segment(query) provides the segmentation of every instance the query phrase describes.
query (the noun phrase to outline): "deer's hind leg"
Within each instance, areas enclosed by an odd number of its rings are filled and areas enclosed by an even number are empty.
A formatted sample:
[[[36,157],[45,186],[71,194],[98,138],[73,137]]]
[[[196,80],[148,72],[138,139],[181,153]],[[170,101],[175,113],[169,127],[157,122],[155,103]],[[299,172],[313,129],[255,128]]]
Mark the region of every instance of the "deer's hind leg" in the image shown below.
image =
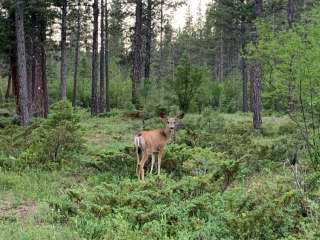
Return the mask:
[[[138,150],[137,148],[136,155],[137,159],[136,168],[136,173],[138,177],[139,180],[139,169],[140,159],[140,155]]]
[[[147,160],[150,154],[146,152],[144,152],[142,156],[142,158],[139,164],[139,170],[140,180],[144,181],[144,167],[145,163]]]

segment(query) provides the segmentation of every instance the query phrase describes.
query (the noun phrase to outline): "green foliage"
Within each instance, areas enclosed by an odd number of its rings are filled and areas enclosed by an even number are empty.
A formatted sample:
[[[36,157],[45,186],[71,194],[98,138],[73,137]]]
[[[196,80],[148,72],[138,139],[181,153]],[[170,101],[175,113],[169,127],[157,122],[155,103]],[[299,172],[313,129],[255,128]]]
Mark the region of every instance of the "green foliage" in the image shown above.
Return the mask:
[[[146,165],[146,178],[144,183],[138,181],[135,172],[136,158],[133,147],[133,135],[142,125],[141,121],[128,118],[119,110],[109,115],[89,119],[88,113],[73,110],[68,102],[61,102],[55,105],[48,119],[33,123],[32,128],[24,129],[17,126],[10,126],[0,132],[2,137],[8,133],[17,133],[6,137],[6,147],[1,146],[0,162],[4,167],[0,174],[0,236],[18,238],[38,236],[45,238],[51,234],[58,239],[155,239],[305,239],[315,239],[319,236],[318,223],[320,218],[318,201],[319,193],[317,173],[313,171],[304,151],[299,152],[299,168],[305,191],[303,194],[296,186],[293,175],[287,161],[292,155],[293,147],[302,141],[297,136],[294,123],[287,116],[265,117],[263,127],[259,133],[251,129],[251,116],[247,114],[222,114],[206,108],[201,114],[187,114],[179,125],[176,142],[167,146],[163,158],[160,177],[149,174],[150,160]],[[28,164],[28,168],[12,168],[6,154],[10,152],[15,163],[28,156],[31,163],[39,156],[36,150],[19,136],[27,136],[31,143],[31,134],[36,140],[45,130],[37,131],[43,127],[48,133],[55,132],[64,122],[72,122],[80,126],[87,149],[81,153],[68,150],[80,160],[74,164],[50,171],[41,168],[34,169],[36,164]],[[22,222],[19,212],[26,199],[32,200],[37,207],[42,208],[33,215],[29,214],[30,221],[23,223],[24,231],[10,232]],[[145,122],[146,129],[163,126],[160,118],[151,118]],[[10,201],[14,203],[9,210],[4,210]],[[69,153],[61,153],[61,157],[66,160]],[[45,164],[50,164],[52,159],[48,157]],[[42,145],[47,151],[51,151],[48,146]]]
[[[236,76],[229,79],[226,79],[221,85],[220,106],[220,111],[222,112],[233,113],[239,111],[241,108],[241,93],[240,95],[238,90],[242,88],[240,78],[240,76]]]
[[[187,54],[184,54],[182,57],[178,66],[176,76],[172,83],[173,92],[176,94],[179,106],[182,111],[186,112],[189,110],[191,102],[193,99],[203,79],[203,70],[193,67],[189,58]]]
[[[81,149],[83,141],[80,129],[78,112],[77,114],[69,101],[62,101],[53,105],[50,113],[47,119],[39,119],[35,121],[28,128],[24,129],[18,126],[10,125],[1,131],[1,138],[5,143],[0,150],[0,167],[6,169],[23,168],[29,165],[37,165],[42,162],[46,167],[49,162],[61,163],[63,161],[72,161],[72,155]]]
[[[272,24],[265,22],[259,23],[259,40],[258,45],[249,45],[249,60],[260,61],[264,73],[263,85],[264,89],[263,94],[263,102],[265,102],[267,108],[278,111],[288,111],[300,130],[302,136],[308,149],[310,159],[315,169],[318,169],[320,165],[319,149],[320,143],[318,134],[320,124],[319,119],[315,117],[320,114],[319,95],[320,85],[318,80],[320,76],[320,70],[318,60],[320,56],[319,39],[319,35],[318,30],[320,26],[319,18],[320,14],[320,8],[316,7],[290,30],[281,30],[276,32],[272,30]]]
[[[31,146],[27,150],[24,157],[27,161],[29,158],[28,153],[32,154],[31,160],[38,160],[42,162],[53,161],[57,161],[61,162],[71,157],[69,154],[80,149],[82,141],[79,127],[79,118],[75,112],[70,102],[68,101],[62,101],[57,103],[52,106],[52,113],[48,117],[48,118],[40,123],[39,127],[34,130],[31,135]]]
[[[206,107],[210,107],[214,109],[218,109],[220,104],[220,99],[222,91],[221,87],[217,82],[213,81],[207,76],[206,77],[201,83],[201,84],[197,90],[194,101],[198,112],[201,113]],[[208,74],[208,73],[209,72],[205,73]]]

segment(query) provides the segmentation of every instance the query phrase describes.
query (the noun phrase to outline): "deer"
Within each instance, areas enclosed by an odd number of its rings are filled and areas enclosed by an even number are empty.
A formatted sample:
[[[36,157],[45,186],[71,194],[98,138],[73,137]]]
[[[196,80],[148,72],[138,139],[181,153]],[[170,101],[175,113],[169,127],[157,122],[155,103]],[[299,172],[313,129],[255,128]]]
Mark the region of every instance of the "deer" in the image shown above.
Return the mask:
[[[157,163],[157,172],[160,176],[161,160],[165,146],[172,141],[175,136],[177,125],[178,120],[184,118],[184,113],[180,112],[175,116],[166,118],[164,114],[161,114],[160,117],[166,119],[166,124],[165,128],[157,129],[146,131],[140,131],[134,135],[134,143],[136,151],[137,159],[136,172],[139,180],[144,181],[144,166],[151,154],[152,158],[150,174],[152,173],[156,158],[155,155],[157,153],[158,160]]]

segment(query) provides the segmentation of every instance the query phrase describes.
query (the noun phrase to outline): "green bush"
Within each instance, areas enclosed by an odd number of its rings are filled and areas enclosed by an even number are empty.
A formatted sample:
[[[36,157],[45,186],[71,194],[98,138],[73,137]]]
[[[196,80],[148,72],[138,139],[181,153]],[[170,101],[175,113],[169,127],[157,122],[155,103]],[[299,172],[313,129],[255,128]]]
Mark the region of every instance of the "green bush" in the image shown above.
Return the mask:
[[[79,116],[77,115],[70,102],[65,100],[57,103],[52,106],[51,111],[47,119],[40,121],[38,127],[33,130],[30,136],[31,140],[29,148],[23,153],[21,157],[28,162],[31,161],[39,161],[43,163],[50,161],[57,162],[61,162],[70,158],[72,153],[80,149],[83,141],[81,135],[79,121]]]
[[[194,98],[200,86],[204,76],[204,71],[201,69],[195,68],[191,63],[190,59],[186,53],[182,57],[178,66],[176,76],[173,80],[170,85],[173,91],[177,97],[177,101],[179,106],[182,111],[187,112],[190,108],[191,102]]]
[[[240,76],[231,77],[233,78],[227,79],[221,84],[220,106],[220,112],[234,113],[240,110],[242,105],[241,101],[242,97],[239,93],[239,89],[242,89],[240,78]]]

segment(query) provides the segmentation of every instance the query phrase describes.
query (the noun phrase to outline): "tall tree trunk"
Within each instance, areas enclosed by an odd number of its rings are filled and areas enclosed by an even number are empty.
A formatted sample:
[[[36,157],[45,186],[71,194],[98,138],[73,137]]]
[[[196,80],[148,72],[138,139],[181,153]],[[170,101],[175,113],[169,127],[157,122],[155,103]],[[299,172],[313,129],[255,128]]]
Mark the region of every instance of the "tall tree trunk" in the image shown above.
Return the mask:
[[[220,35],[220,51],[219,68],[219,81],[222,82],[224,78],[224,52],[223,35],[223,31],[221,28]]]
[[[39,30],[40,28],[40,37],[41,49],[40,53],[41,61],[41,74],[42,78],[40,79],[42,87],[41,91],[42,95],[42,117],[43,117],[47,118],[49,111],[49,105],[48,92],[47,79],[46,54],[45,50],[46,40],[46,20],[45,22],[44,20],[40,22]]]
[[[252,92],[253,102],[253,108],[252,106],[253,112],[253,126],[256,130],[260,128],[262,123],[261,112],[261,68],[259,63],[255,62],[252,66],[252,71],[253,71],[251,75],[252,77],[252,86],[253,94]],[[255,15],[257,19],[262,16],[262,8],[263,0],[255,0]],[[257,44],[258,40],[258,36],[257,31],[255,28],[254,37],[253,41]]]
[[[27,49],[27,54],[30,56],[28,60],[29,64],[28,84],[29,90],[29,115],[37,117],[47,117],[48,111],[48,104],[47,83],[45,43],[46,43],[46,29],[47,23],[45,19],[37,12],[31,12],[31,26],[29,31],[28,36],[29,45]]]
[[[163,60],[163,33],[164,17],[164,12],[163,10],[164,0],[161,0],[160,5],[160,61],[159,70],[158,85],[162,77],[162,72]]]
[[[245,24],[245,18],[244,13],[242,13],[240,27],[240,43],[241,47],[240,66],[241,73],[243,88],[243,94],[242,108],[243,112],[248,112],[248,83],[246,66],[245,55],[245,44],[246,46],[245,39],[245,35],[246,31]],[[244,0],[241,0],[241,4],[244,5]]]
[[[73,84],[73,90],[72,103],[74,107],[76,106],[77,96],[77,91],[78,73],[79,60],[80,42],[80,33],[81,29],[80,20],[80,16],[81,0],[78,0],[77,18],[77,23],[76,36],[75,55],[74,69]]]
[[[104,6],[104,0],[101,0],[101,6],[100,25],[100,41],[101,39],[100,48],[100,87],[99,106],[99,112],[101,113],[105,112],[105,21],[104,17],[105,13]]]
[[[108,20],[109,16],[108,7],[108,0],[106,0],[105,5],[105,79],[105,102],[106,112],[109,112],[110,110],[109,88],[109,24]]]
[[[133,69],[132,90],[132,99],[133,103],[137,108],[139,104],[138,100],[141,85],[142,69],[142,17],[142,0],[137,0],[136,3],[136,18],[135,27],[133,53]]]
[[[257,63],[256,63],[252,65],[252,70],[251,68],[252,73],[251,75],[253,79],[252,78],[253,84],[252,88],[253,94],[252,92],[253,108],[252,106],[253,114],[253,126],[255,129],[259,129],[260,128],[262,123],[261,112],[261,76],[260,65]]]
[[[98,82],[98,48],[98,21],[99,13],[98,0],[94,0],[93,7],[93,15],[94,19],[93,24],[93,34],[92,55],[92,83],[91,104],[91,115],[97,115],[98,113],[98,104],[97,84]]]
[[[288,0],[287,13],[288,22],[289,28],[293,28],[292,27],[294,20],[294,0]]]
[[[66,98],[66,81],[67,75],[66,54],[66,38],[67,18],[67,0],[63,0],[62,3],[62,14],[61,33],[61,57],[60,76],[60,99],[62,99]]]
[[[5,97],[5,99],[7,99],[11,96],[12,92],[11,93],[12,85],[12,76],[11,65],[9,71],[8,75],[7,86]]]
[[[16,11],[15,18],[16,32],[17,54],[17,60],[18,72],[17,76],[18,84],[18,102],[20,118],[20,122],[22,126],[27,126],[29,122],[28,99],[27,76],[26,54],[25,49],[25,42],[24,19],[24,12],[23,5],[24,1],[18,0],[16,4]]]
[[[151,55],[151,50],[152,32],[152,0],[148,0],[147,4],[146,23],[146,47],[145,66],[145,72],[144,76],[147,81],[149,80],[150,74]]]
[[[290,73],[288,77],[288,110],[289,112],[293,112],[295,107],[294,106],[294,99],[293,95],[294,87],[293,85],[294,77],[292,73],[292,64],[290,64]],[[294,0],[288,0],[287,12],[288,14],[288,24],[290,29],[292,28],[294,20]]]

